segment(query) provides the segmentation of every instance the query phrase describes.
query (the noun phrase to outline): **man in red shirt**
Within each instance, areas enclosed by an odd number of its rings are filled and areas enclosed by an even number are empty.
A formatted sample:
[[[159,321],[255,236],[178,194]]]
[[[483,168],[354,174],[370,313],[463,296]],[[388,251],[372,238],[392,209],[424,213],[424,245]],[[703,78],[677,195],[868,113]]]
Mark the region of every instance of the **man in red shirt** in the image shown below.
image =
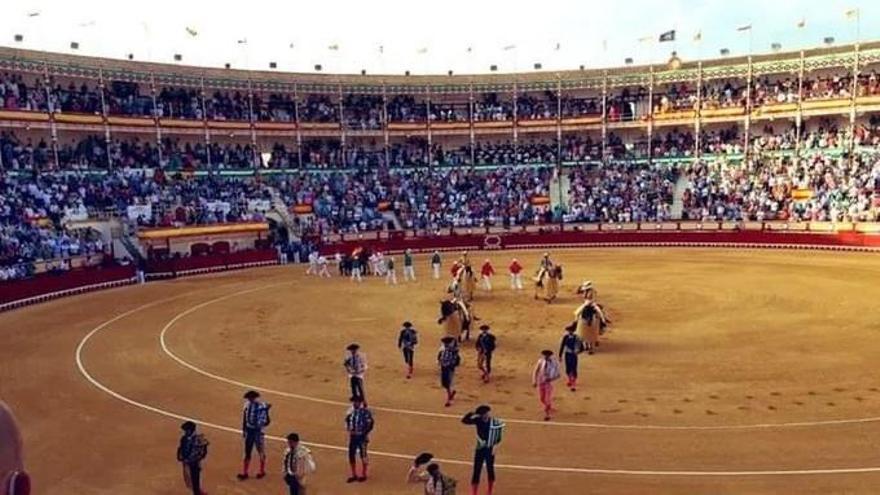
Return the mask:
[[[487,258],[481,268],[481,275],[483,286],[486,291],[492,291],[491,278],[495,273],[494,267],[491,264],[490,260]]]
[[[511,288],[515,290],[522,290],[523,288],[521,274],[523,268],[515,257],[510,264],[509,269],[511,280]]]
[[[463,266],[460,262],[461,261],[457,261],[452,264],[450,271],[451,275],[453,278],[457,277],[459,269]]]

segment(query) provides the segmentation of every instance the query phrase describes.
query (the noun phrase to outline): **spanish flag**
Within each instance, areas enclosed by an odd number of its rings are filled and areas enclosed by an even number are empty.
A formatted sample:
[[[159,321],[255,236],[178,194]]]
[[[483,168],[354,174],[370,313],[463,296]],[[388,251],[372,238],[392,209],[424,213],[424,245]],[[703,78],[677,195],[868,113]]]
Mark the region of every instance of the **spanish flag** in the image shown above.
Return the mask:
[[[797,188],[791,190],[791,196],[792,200],[797,201],[806,201],[812,199],[813,195],[813,191],[811,189],[803,188]]]

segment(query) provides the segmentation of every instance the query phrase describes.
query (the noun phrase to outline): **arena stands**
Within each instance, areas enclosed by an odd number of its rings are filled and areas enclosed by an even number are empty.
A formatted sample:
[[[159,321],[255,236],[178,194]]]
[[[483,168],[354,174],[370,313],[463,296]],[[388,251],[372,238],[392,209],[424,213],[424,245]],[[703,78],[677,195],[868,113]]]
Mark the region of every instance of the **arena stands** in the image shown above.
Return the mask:
[[[857,155],[850,165],[848,158],[814,154],[796,161],[785,158],[775,158],[754,161],[743,167],[733,166],[722,161],[698,163],[685,169],[688,187],[684,195],[684,218],[694,220],[740,220],[853,221],[876,221],[874,194],[880,187],[880,160],[873,154]],[[808,196],[799,198],[791,193],[796,190],[809,191]]]
[[[596,169],[577,168],[569,174],[570,188],[568,220],[576,222],[626,222],[665,221],[671,219],[670,208],[673,201],[673,187],[677,178],[677,170],[661,165],[656,165],[645,167],[624,163]]]
[[[551,81],[531,76],[522,80],[441,77],[423,86],[406,79],[340,78],[332,83],[311,82],[295,92],[296,74],[269,82],[232,70],[222,82],[200,77],[190,79],[127,77],[125,61],[109,80],[52,67],[45,77],[9,61],[0,77],[0,180],[3,188],[2,235],[4,276],[26,272],[23,263],[103,250],[89,232],[64,229],[66,216],[123,217],[148,205],[151,214],[128,219],[141,227],[200,225],[265,220],[265,211],[255,210],[248,201],[272,202],[274,208],[307,211],[285,218],[304,236],[403,228],[429,231],[452,227],[517,226],[558,222],[637,222],[675,220],[679,217],[691,220],[872,220],[876,216],[877,148],[880,143],[874,98],[880,91],[876,67],[867,66],[854,77],[849,64],[817,52],[804,59],[804,76],[788,70],[801,54],[780,54],[763,60],[762,71],[750,79],[745,61],[707,61],[703,79],[694,70],[666,74],[654,85],[646,73],[571,72]],[[862,47],[863,54],[880,53],[874,45]],[[160,73],[190,70],[156,66]],[[855,123],[845,118],[857,107]]]

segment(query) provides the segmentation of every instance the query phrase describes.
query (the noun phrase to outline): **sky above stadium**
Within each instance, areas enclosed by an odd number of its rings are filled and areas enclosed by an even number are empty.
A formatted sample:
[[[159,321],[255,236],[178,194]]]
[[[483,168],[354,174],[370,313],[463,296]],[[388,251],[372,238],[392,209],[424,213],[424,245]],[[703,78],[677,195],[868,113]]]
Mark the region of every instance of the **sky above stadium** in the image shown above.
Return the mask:
[[[783,51],[820,46],[826,37],[833,37],[836,44],[880,39],[880,3],[875,0],[820,1],[782,0],[695,1],[691,0],[610,0],[606,1],[540,0],[525,2],[494,0],[446,0],[431,2],[415,0],[206,1],[152,0],[145,2],[85,0],[18,0],[7,2],[0,17],[0,45],[120,58],[133,54],[135,59],[173,63],[174,54],[182,54],[182,64],[221,67],[227,62],[236,68],[267,69],[273,60],[281,71],[314,72],[314,65],[321,64],[325,73],[371,73],[465,73],[488,72],[490,65],[497,65],[500,72],[531,71],[537,62],[546,70],[620,66],[628,56],[637,64],[666,61],[673,49],[685,60],[716,58],[724,47],[733,55],[772,52],[772,44],[780,44]],[[660,34],[675,29],[675,42],[658,43]],[[79,42],[79,50],[71,50],[72,41]],[[13,41],[16,34],[25,36],[22,42]]]

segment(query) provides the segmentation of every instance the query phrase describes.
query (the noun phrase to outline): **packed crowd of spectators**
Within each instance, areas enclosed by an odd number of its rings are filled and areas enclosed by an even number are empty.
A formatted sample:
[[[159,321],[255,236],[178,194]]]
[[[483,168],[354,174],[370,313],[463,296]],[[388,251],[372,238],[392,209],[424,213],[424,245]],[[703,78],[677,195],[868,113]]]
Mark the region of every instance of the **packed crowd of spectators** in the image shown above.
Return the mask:
[[[58,262],[49,268],[65,270],[70,268],[69,258],[77,256],[104,253],[104,246],[99,235],[90,229],[69,230],[63,226],[66,217],[86,214],[85,205],[87,190],[78,180],[70,180],[64,177],[44,174],[34,174],[27,176],[12,177],[0,176],[0,281],[24,278],[34,273],[33,262],[39,260],[54,260]]]
[[[547,91],[541,94],[524,94],[517,97],[517,118],[523,120],[540,120],[555,119],[558,114],[558,100],[556,94],[551,91]]]
[[[569,221],[578,222],[626,222],[661,221],[670,219],[675,185],[679,171],[673,167],[658,165],[649,166],[621,163],[592,168],[579,167],[569,172],[569,210],[565,218]]]
[[[208,146],[203,140],[183,140],[173,137],[162,137],[161,146],[156,146],[155,141],[138,137],[112,138],[108,143],[104,136],[85,134],[59,136],[57,144],[57,163],[55,152],[46,138],[21,137],[10,131],[1,131],[0,136],[0,162],[4,168],[14,170],[87,170],[137,168],[161,168],[167,170],[240,169],[254,168],[255,164],[262,164],[262,158],[249,143],[213,142]],[[285,162],[296,168],[297,160]]]
[[[390,141],[386,157],[383,141],[374,139],[351,141],[347,143],[343,153],[341,140],[335,139],[309,139],[303,141],[302,154],[303,168],[309,169],[376,168],[405,168],[434,166],[438,167],[477,166],[548,165],[556,163],[559,150],[562,162],[582,162],[601,159],[601,144],[588,136],[564,135],[560,150],[556,139],[523,139],[515,145],[512,139],[494,142],[478,141],[473,146],[473,158],[470,144],[450,144],[434,142],[429,145],[425,138],[415,137]],[[271,150],[271,158],[268,163],[269,168],[296,168],[300,157],[297,152],[277,143]]]
[[[506,167],[483,171],[476,171],[465,169],[395,169],[365,170],[352,173],[302,174],[277,182],[276,186],[289,204],[312,204],[316,218],[311,228],[321,233],[338,232],[353,232],[381,229],[385,224],[382,211],[394,212],[405,228],[434,230],[447,227],[532,224],[542,219],[543,209],[532,205],[532,196],[547,196],[552,170],[544,168],[517,168]]]
[[[385,228],[395,218],[402,227],[433,231],[445,227],[511,226],[556,221],[562,212],[552,211],[546,203],[554,184],[552,167],[503,165],[484,170],[467,167],[403,168],[380,166],[343,171],[303,172],[252,177],[198,176],[157,169],[148,174],[140,169],[118,169],[100,175],[77,171],[49,174],[20,174],[0,176],[0,277],[27,277],[29,263],[102,252],[104,247],[92,230],[65,230],[66,219],[113,213],[140,225],[165,226],[260,220],[280,201],[286,206],[311,205],[314,216],[297,220],[305,233],[358,232]],[[776,220],[831,221],[876,219],[875,193],[880,185],[880,158],[860,153],[852,160],[816,149],[799,159],[757,156],[745,163],[721,159],[685,165],[649,165],[630,162],[573,166],[566,169],[568,193],[563,220],[571,222],[619,222],[671,220],[675,186],[681,176],[685,186],[681,202],[684,220]],[[427,149],[426,143],[412,143],[417,148]],[[536,164],[543,149],[536,147]]]
[[[51,146],[45,138],[36,139],[19,137],[15,133],[8,131],[0,131],[0,161],[6,169],[45,170],[54,160]]]
[[[75,79],[62,82],[50,78],[47,85],[39,76],[28,77],[14,73],[5,73],[0,78],[0,105],[3,109],[101,114],[103,101],[109,114],[147,117],[155,115],[164,118],[283,122],[339,123],[341,118],[346,128],[360,130],[380,130],[384,123],[465,122],[472,118],[477,122],[513,120],[515,106],[517,117],[522,120],[553,119],[560,115],[565,118],[602,115],[602,99],[600,94],[565,94],[558,100],[555,91],[521,93],[514,98],[509,94],[488,92],[475,94],[472,107],[467,97],[451,95],[435,96],[429,105],[427,97],[407,95],[387,95],[387,101],[380,95],[346,94],[341,98],[335,94],[305,94],[295,103],[292,93],[248,93],[247,89],[227,90],[193,87],[158,86],[154,96],[144,84],[122,81],[106,81],[102,94],[97,81]],[[737,107],[746,108],[748,94],[754,107],[821,99],[844,99],[852,97],[853,79],[848,72],[809,73],[800,89],[797,76],[755,76],[749,92],[743,79],[714,79],[705,81],[699,91],[703,110]],[[651,102],[647,86],[636,86],[611,90],[608,96],[607,117],[612,122],[645,119],[652,110],[658,114],[694,110],[698,103],[696,83],[683,82],[655,86]],[[859,96],[880,95],[880,84],[876,70],[860,73],[855,89]],[[387,109],[387,119],[382,118]]]
[[[520,132],[517,143],[510,137],[480,138],[472,147],[469,142],[393,136],[387,148],[383,139],[355,134],[345,139],[306,137],[298,149],[293,139],[256,150],[247,139],[230,142],[164,136],[159,140],[121,134],[110,136],[60,132],[55,142],[32,131],[0,131],[0,281],[25,277],[33,272],[34,262],[50,259],[50,269],[68,269],[71,257],[105,252],[105,246],[94,230],[66,228],[67,219],[113,212],[145,227],[262,220],[277,191],[286,206],[311,204],[315,215],[296,219],[306,233],[355,232],[387,228],[391,212],[402,227],[430,230],[452,227],[525,225],[561,219],[543,203],[553,186],[553,165],[563,162],[569,188],[562,220],[574,222],[661,221],[671,219],[676,182],[685,184],[681,202],[683,219],[700,220],[876,221],[880,182],[880,160],[862,147],[880,147],[880,121],[875,117],[856,125],[853,135],[842,119],[810,119],[800,131],[800,158],[788,153],[796,148],[798,129],[779,122],[753,126],[747,144],[741,126],[703,128],[699,149],[708,159],[680,166],[635,164],[634,159],[691,157],[697,143],[691,129],[659,127],[651,139],[609,133],[606,144],[613,162],[600,166],[602,143],[585,133],[563,134],[562,140]],[[36,75],[0,74],[0,109],[100,114],[104,104],[111,115],[245,121],[339,123],[351,130],[378,130],[386,123],[481,122],[550,119],[602,115],[602,98],[599,94],[565,95],[559,101],[555,92],[477,93],[472,103],[463,95],[447,95],[433,100],[420,96],[335,95],[304,94],[296,104],[292,94],[190,88],[158,86],[155,95],[143,84],[109,80],[102,90],[93,82],[44,80]],[[814,73],[798,88],[797,76],[757,76],[748,92],[743,80],[709,80],[700,89],[703,109],[746,108],[748,94],[754,107],[852,97],[853,79],[847,74]],[[655,86],[652,100],[646,87],[617,88],[608,93],[608,117],[611,122],[642,119],[650,112],[693,111],[698,102],[695,84]],[[258,177],[192,176],[186,171],[252,168],[295,169],[301,166],[308,171]],[[877,71],[863,71],[855,84],[858,96],[880,95]],[[728,160],[731,154],[741,156],[746,145],[752,158],[745,162]],[[857,147],[854,158],[847,155],[851,144]]]
[[[384,139],[374,137],[349,138],[344,146],[340,138],[304,138],[298,151],[295,141],[267,143],[256,149],[247,138],[235,141],[205,143],[204,139],[164,136],[159,147],[150,139],[137,136],[113,135],[108,143],[103,135],[62,133],[57,140],[57,155],[48,138],[27,133],[20,136],[12,131],[0,131],[0,164],[5,168],[15,170],[69,170],[139,168],[159,168],[169,171],[269,168],[306,169],[383,168],[529,165],[550,165],[560,161],[565,163],[601,160],[602,143],[592,136],[580,133],[565,133],[560,146],[556,139],[523,134],[515,144],[512,138],[475,141],[472,151],[470,143],[434,140],[431,144],[423,137],[392,138],[386,152]],[[616,160],[633,160],[693,157],[696,145],[693,132],[687,128],[657,128],[649,147],[647,136],[640,132],[622,136],[610,131],[606,143],[609,157]],[[851,145],[863,147],[880,145],[880,122],[874,117],[857,125],[851,137],[848,124],[832,119],[811,120],[800,130],[800,150],[846,150]],[[752,126],[748,151],[757,154],[795,151],[798,133],[794,127],[770,123],[763,127]],[[738,125],[725,128],[706,128],[701,132],[700,150],[703,155],[738,155],[744,152],[743,131]]]
[[[775,158],[757,159],[742,165],[727,164],[723,161],[701,162],[685,169],[688,185],[683,197],[683,218],[695,220],[740,220],[845,221],[876,221],[874,193],[880,190],[880,161],[873,154],[858,154],[851,160],[846,156],[835,157],[820,153],[814,153],[805,158]],[[800,197],[794,192],[804,192]]]
[[[45,87],[40,79],[32,76],[28,76],[27,80],[21,74],[5,73],[0,76],[0,107],[4,110],[40,111],[45,112],[48,108],[48,96]]]

